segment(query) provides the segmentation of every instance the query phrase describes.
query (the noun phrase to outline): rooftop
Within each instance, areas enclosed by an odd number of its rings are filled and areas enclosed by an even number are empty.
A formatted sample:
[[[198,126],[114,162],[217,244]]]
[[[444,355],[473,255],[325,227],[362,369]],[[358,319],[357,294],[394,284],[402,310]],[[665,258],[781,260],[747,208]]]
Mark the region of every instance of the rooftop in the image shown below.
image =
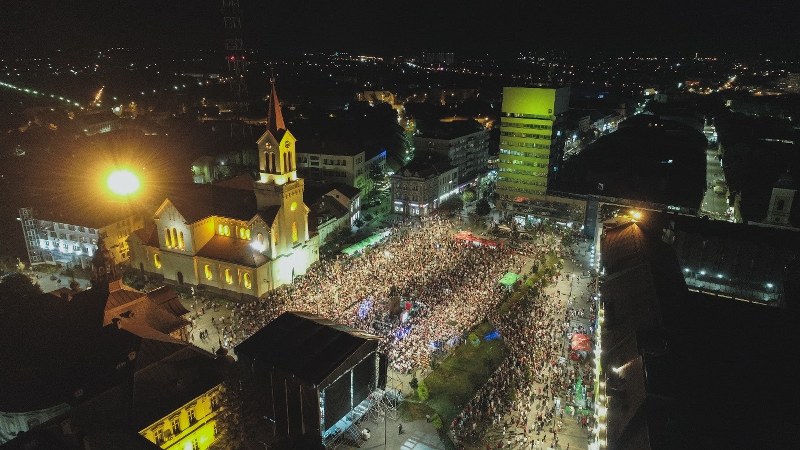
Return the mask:
[[[345,363],[352,358],[362,357],[378,349],[379,338],[309,313],[299,312],[285,312],[234,348],[237,356],[255,360],[289,374],[293,374],[305,382],[317,386],[322,385],[323,381],[334,379],[348,368]]]

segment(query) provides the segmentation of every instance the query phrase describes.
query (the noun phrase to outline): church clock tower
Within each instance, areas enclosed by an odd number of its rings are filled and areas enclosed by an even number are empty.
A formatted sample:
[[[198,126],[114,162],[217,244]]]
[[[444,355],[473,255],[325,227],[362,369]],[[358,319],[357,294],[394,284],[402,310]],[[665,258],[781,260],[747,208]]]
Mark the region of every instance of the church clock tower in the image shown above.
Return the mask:
[[[295,246],[305,243],[309,239],[308,224],[308,208],[303,201],[304,184],[302,179],[297,177],[296,168],[296,138],[286,129],[275,87],[275,80],[272,78],[270,101],[268,113],[268,128],[257,142],[259,157],[259,180],[254,182],[258,208],[266,218],[274,218],[271,224],[273,236],[272,257],[290,254]]]

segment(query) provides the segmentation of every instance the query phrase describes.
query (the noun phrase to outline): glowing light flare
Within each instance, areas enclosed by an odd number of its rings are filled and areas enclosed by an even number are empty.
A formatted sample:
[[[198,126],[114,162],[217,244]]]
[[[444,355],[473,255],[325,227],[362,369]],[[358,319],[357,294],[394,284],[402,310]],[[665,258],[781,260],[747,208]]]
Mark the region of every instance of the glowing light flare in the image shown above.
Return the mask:
[[[134,193],[140,189],[140,180],[131,171],[123,169],[112,171],[107,180],[107,185],[112,192],[119,195],[129,195]]]

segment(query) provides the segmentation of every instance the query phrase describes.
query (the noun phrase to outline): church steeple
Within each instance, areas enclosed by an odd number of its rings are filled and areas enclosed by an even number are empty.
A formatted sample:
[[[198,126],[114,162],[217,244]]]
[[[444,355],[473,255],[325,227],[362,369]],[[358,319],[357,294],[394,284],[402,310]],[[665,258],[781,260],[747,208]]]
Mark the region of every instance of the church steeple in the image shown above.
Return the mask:
[[[286,128],[282,113],[280,102],[277,95],[275,84],[275,79],[273,76],[270,80],[271,84],[271,91],[268,112],[268,129],[277,139],[279,130],[286,130]]]

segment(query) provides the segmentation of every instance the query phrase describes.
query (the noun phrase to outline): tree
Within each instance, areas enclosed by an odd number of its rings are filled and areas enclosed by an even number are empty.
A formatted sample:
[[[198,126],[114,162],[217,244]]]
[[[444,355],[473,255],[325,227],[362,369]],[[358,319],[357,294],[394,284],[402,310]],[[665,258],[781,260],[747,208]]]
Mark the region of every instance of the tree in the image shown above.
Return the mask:
[[[424,380],[423,380],[419,382],[417,389],[418,398],[422,401],[426,401],[428,400],[430,396],[428,388]]]
[[[212,448],[237,450],[252,448],[260,441],[271,441],[272,429],[272,423],[267,420],[266,401],[265,394],[250,371],[246,370],[240,370],[235,363],[229,363],[224,373],[224,388],[220,396],[220,410],[217,417],[218,437]]]
[[[15,297],[13,298],[23,299],[33,297],[43,293],[38,285],[34,285],[28,276],[20,273],[11,273],[3,278],[0,284],[0,298],[5,299]]]
[[[479,216],[484,216],[488,215],[491,211],[491,208],[488,202],[485,198],[481,198],[476,205],[475,210],[476,214],[481,215]]]
[[[475,200],[477,195],[474,189],[468,189],[463,192],[462,197],[464,203],[469,203]]]

